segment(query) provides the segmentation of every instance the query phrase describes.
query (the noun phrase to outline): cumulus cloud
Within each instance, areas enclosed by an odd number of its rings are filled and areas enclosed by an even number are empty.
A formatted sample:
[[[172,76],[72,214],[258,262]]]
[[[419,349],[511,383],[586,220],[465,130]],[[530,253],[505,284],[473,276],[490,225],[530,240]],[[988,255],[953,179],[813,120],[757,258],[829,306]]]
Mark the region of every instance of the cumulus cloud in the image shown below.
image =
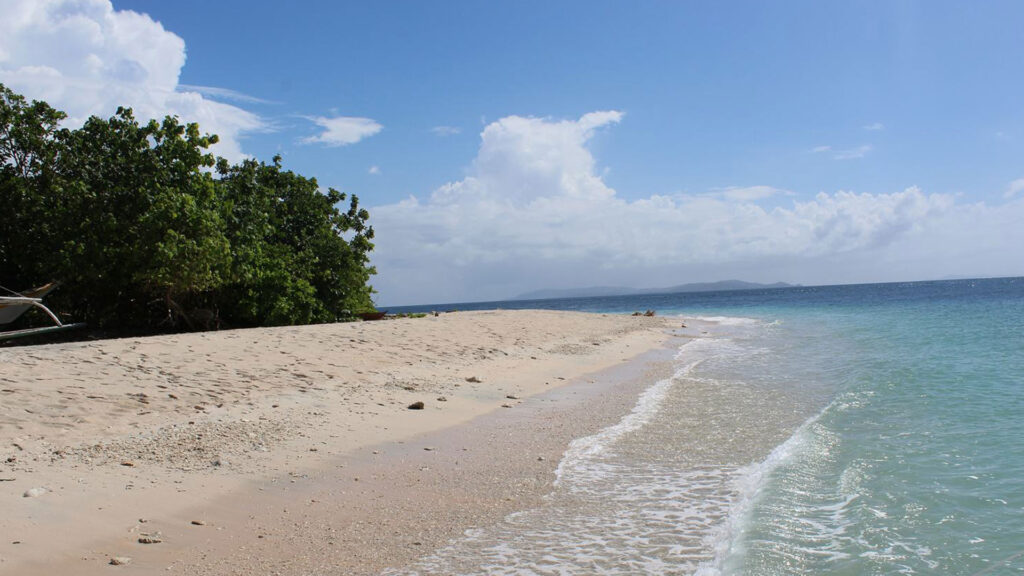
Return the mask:
[[[372,165],[368,170],[368,174],[373,175],[380,175],[381,173],[380,167],[376,165]]]
[[[384,127],[372,119],[360,117],[335,116],[337,117],[310,117],[309,120],[324,129],[320,134],[303,139],[304,143],[318,143],[333,147],[353,144],[380,132]]]
[[[867,131],[879,131],[884,130],[885,126],[880,122],[875,122],[863,126],[863,129]]]
[[[793,195],[792,192],[770,186],[762,185],[739,187],[738,186],[728,187],[713,191],[711,195],[737,201],[753,201],[780,195]]]
[[[554,191],[566,198],[583,201],[609,197],[614,194],[594,173],[594,160],[585,145],[597,128],[620,121],[623,113],[612,111],[590,113],[575,121],[552,121],[540,118],[509,116],[488,125],[481,135],[482,143],[472,168],[473,175],[463,180],[445,185],[433,193],[430,201],[439,205],[481,201],[496,204],[513,206],[551,196]]]
[[[385,303],[435,302],[507,297],[534,288],[607,284],[653,286],[737,276],[753,280],[816,282],[895,279],[891,275],[921,268],[940,276],[955,265],[1014,256],[1006,247],[1024,245],[1024,235],[1006,214],[1008,210],[1024,218],[1024,199],[995,211],[984,205],[960,206],[951,195],[927,194],[918,188],[876,194],[841,191],[793,201],[787,206],[767,208],[757,201],[787,192],[767,186],[736,187],[699,195],[654,195],[633,199],[622,198],[604,182],[587,144],[596,130],[622,121],[620,112],[597,112],[572,121],[510,116],[489,124],[482,132],[479,151],[465,178],[442,186],[424,199],[414,197],[370,210],[377,235],[374,259],[381,273],[374,281]],[[971,231],[981,222],[992,224],[981,235]]]
[[[266,125],[259,116],[237,107],[205,98],[200,90],[190,90],[178,85],[180,72],[185,62],[185,42],[146,15],[124,10],[115,10],[109,0],[1,0],[0,8],[0,82],[30,98],[44,100],[69,114],[68,125],[79,125],[91,115],[110,116],[120,104],[133,108],[138,119],[159,118],[168,114],[177,115],[186,121],[198,121],[204,131],[218,134],[221,139],[214,151],[233,160],[243,157],[238,137],[246,132],[265,129]]]
[[[822,153],[830,151],[833,148],[829,145],[821,145],[815,147],[810,150],[813,153]]]

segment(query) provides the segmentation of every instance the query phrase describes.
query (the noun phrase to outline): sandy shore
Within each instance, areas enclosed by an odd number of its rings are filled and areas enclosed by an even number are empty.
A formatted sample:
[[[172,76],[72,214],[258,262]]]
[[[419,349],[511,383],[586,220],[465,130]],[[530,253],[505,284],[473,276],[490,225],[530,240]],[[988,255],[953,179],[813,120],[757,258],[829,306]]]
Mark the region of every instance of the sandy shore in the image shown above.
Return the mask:
[[[369,574],[404,565],[473,527],[496,521],[511,511],[531,507],[549,489],[558,459],[569,441],[613,422],[630,409],[640,388],[667,374],[670,340],[679,323],[667,319],[540,311],[460,312],[384,322],[248,330],[0,349],[0,574],[76,573],[291,574]],[[125,566],[110,566],[111,558],[131,559]],[[407,409],[412,402],[424,402],[423,410]]]

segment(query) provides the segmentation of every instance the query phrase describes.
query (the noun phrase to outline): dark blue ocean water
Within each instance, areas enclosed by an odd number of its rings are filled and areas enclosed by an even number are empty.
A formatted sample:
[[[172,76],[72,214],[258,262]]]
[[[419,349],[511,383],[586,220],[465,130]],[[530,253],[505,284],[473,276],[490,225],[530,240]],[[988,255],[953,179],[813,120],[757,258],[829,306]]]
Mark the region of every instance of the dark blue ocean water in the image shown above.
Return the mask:
[[[543,309],[609,313],[629,313],[651,309],[663,314],[688,313],[747,315],[774,311],[809,310],[824,308],[836,310],[869,307],[896,307],[916,302],[1018,300],[1024,296],[1024,277],[1015,278],[979,279],[801,287],[669,294],[629,295],[622,296],[432,304],[394,307],[388,309],[394,313],[456,310]]]
[[[675,377],[653,385],[625,422],[570,449],[560,470],[560,484],[546,507],[516,515],[494,530],[474,533],[422,566],[419,573],[579,574],[1024,574],[1024,278],[1010,278],[466,304],[411,307],[401,311],[539,308],[614,313],[655,310],[660,314],[704,318],[708,334],[681,347]]]

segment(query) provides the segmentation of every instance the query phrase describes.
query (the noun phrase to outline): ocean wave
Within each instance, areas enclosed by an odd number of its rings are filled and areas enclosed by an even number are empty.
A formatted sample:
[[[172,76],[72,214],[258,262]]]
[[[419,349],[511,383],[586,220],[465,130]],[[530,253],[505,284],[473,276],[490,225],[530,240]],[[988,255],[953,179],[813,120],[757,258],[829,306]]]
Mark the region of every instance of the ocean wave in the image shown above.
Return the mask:
[[[733,487],[737,496],[731,506],[726,519],[716,530],[709,545],[714,551],[714,558],[698,567],[695,576],[718,576],[722,574],[727,558],[743,555],[744,543],[740,541],[741,537],[748,528],[751,514],[773,472],[786,463],[815,448],[813,426],[820,421],[823,415],[833,407],[834,403],[828,405],[821,411],[808,419],[785,441],[772,450],[763,461],[740,468],[733,480]]]
[[[689,317],[699,321],[708,322],[726,326],[750,325],[760,323],[758,319],[742,317],[716,316],[689,316]]]
[[[722,373],[721,366],[732,367],[742,361],[756,375],[771,352],[757,340],[731,338],[734,331],[724,330],[683,343],[675,356],[676,370],[672,377],[654,383],[642,392],[632,410],[615,424],[571,443],[557,467],[555,487],[540,507],[511,514],[496,526],[473,530],[405,570],[386,574],[504,574],[508,575],[587,574],[625,575],[640,574],[716,574],[740,521],[770,470],[797,449],[802,429],[773,450],[769,440],[757,454],[772,453],[758,465],[743,466],[737,454],[748,452],[747,441],[761,442],[767,438],[752,430],[769,430],[751,421],[766,414],[765,389],[745,380],[743,371]],[[741,446],[729,447],[739,427],[747,427]],[[778,438],[789,436],[787,427]]]

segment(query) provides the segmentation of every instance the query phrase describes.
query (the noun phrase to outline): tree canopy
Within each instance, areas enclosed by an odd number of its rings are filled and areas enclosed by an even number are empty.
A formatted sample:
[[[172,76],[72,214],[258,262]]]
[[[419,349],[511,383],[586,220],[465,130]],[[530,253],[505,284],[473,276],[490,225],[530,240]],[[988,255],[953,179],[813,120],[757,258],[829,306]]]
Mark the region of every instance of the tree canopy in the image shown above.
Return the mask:
[[[0,84],[0,286],[19,290],[57,280],[63,287],[48,297],[64,313],[98,327],[166,330],[209,327],[217,323],[232,326],[280,325],[330,322],[351,318],[354,313],[372,309],[369,256],[374,232],[357,198],[332,189],[322,191],[316,180],[283,169],[280,156],[269,164],[249,159],[233,165],[207,151],[218,137],[202,133],[197,123],[182,124],[175,116],[140,124],[130,109],[120,108],[111,119],[91,118],[79,129],[60,128],[65,114],[40,101],[29,101]]]

